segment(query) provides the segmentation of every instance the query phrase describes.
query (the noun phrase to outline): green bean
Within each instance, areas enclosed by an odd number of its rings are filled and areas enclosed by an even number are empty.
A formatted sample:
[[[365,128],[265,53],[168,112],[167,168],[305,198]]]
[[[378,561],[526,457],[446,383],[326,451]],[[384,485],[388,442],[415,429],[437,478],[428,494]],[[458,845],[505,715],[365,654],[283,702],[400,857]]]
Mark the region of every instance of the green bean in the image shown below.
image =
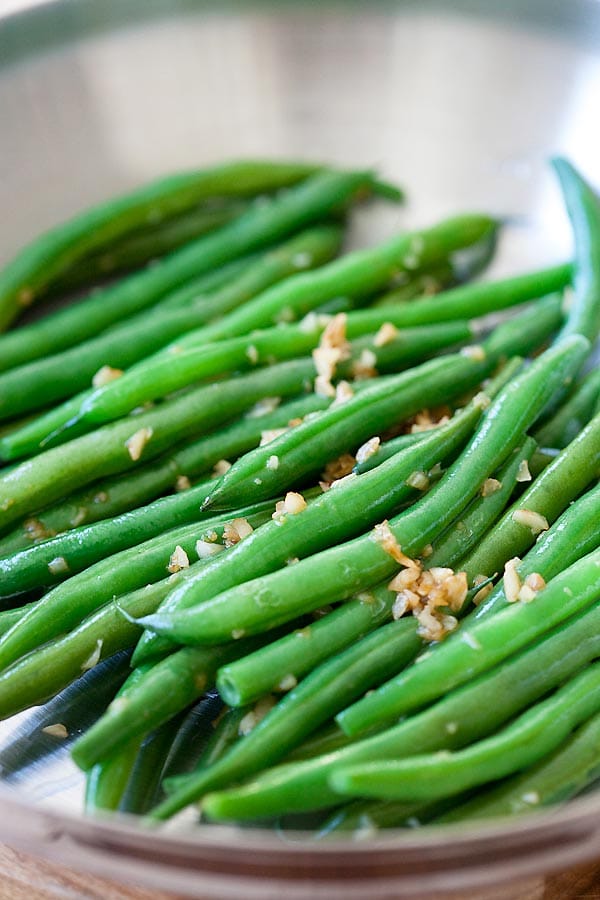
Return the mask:
[[[385,672],[394,671],[406,660],[411,659],[419,645],[419,639],[405,627],[405,623],[395,622],[367,636],[353,646],[348,647],[341,653],[324,662],[291,691],[241,740],[215,765],[165,783],[165,790],[174,792],[150,814],[153,819],[161,819],[169,816],[189,803],[198,799],[209,790],[240,780],[280,759],[335,712],[348,696],[356,696],[381,678]]]
[[[200,599],[205,600],[248,580],[275,570],[291,559],[307,556],[357,534],[365,527],[365,521],[374,524],[414,493],[406,481],[414,471],[423,466],[430,467],[443,460],[463,445],[481,415],[481,404],[478,400],[471,403],[435,436],[426,436],[418,448],[411,448],[368,475],[327,492],[312,502],[300,516],[288,516],[263,526],[225,557],[207,565],[204,575],[190,583],[190,589],[173,596],[161,614],[192,606]],[[145,635],[136,649],[134,658],[137,662],[165,649],[165,642]],[[488,388],[493,395],[504,384],[506,376],[502,372]],[[510,371],[515,368],[510,364],[506,367]]]
[[[87,210],[39,237],[26,247],[0,274],[0,330],[5,329],[23,308],[39,298],[74,265],[87,256],[112,245],[148,222],[149,217],[154,220],[172,217],[191,208],[204,198],[215,196],[242,196],[292,184],[310,176],[317,170],[315,166],[257,161],[228,163],[200,171],[169,176]],[[215,265],[227,260],[218,257],[210,262]]]
[[[535,535],[530,528],[515,516],[518,510],[530,510],[542,516],[551,524],[570,503],[600,475],[600,416],[596,416],[574,441],[561,452],[532,483],[468,557],[459,564],[467,573],[469,584],[478,575],[488,576],[502,570],[505,562],[512,557],[521,555],[534,543]]]
[[[16,623],[32,608],[37,601],[30,601],[32,602],[10,609],[4,609],[0,611],[0,636],[4,635]]]
[[[453,566],[466,553],[479,542],[504,509],[515,488],[523,462],[527,462],[533,453],[536,445],[532,438],[526,438],[521,447],[516,449],[500,469],[489,487],[484,483],[481,496],[475,497],[468,506],[459,520],[452,524],[433,546],[433,552],[426,560],[427,568],[438,566]]]
[[[120,378],[98,389],[81,404],[80,420],[96,423],[106,422],[127,414],[142,403],[160,398],[202,379],[215,378],[222,374],[305,355],[316,348],[326,325],[316,319],[314,323],[295,326],[278,326],[216,343],[156,358],[152,366],[134,368]],[[420,361],[439,350],[471,340],[476,332],[476,325],[458,320],[457,322],[417,327],[400,332],[382,348],[372,344],[374,335],[352,345],[357,353],[365,349],[376,351],[378,369],[384,369],[392,362],[394,367]],[[352,337],[363,334],[352,326],[351,312],[347,320],[347,336]],[[382,315],[380,324],[385,323],[386,317]]]
[[[587,786],[595,781],[600,773],[600,715],[596,714],[550,755],[531,767],[446,813],[435,821],[441,823],[526,813],[551,805],[564,802],[579,793]]]
[[[86,775],[85,810],[89,813],[100,810],[118,810],[142,741],[133,741],[123,749],[121,753],[93,767]],[[116,698],[125,698],[144,673],[143,669],[138,669],[124,682],[117,694]]]
[[[95,723],[75,744],[72,750],[72,756],[77,765],[86,770],[123,747],[132,739],[140,735],[144,735],[168,721],[204,694],[214,682],[214,677],[219,666],[249,651],[261,643],[255,639],[251,639],[209,648],[185,648],[160,661],[146,673],[137,688],[127,698],[127,704],[112,703],[102,718]]]
[[[600,600],[600,580],[598,574],[600,551],[595,550],[556,575],[531,603],[523,602],[509,604],[495,614],[476,621],[468,619],[433,652],[426,652],[417,665],[398,675],[379,689],[339,715],[336,720],[344,732],[352,735],[375,726],[380,727],[397,721],[400,716],[420,708],[473,677],[490,669],[569,617]]]
[[[161,454],[184,438],[201,433],[208,428],[213,430],[265,396],[298,394],[315,374],[313,360],[299,360],[285,363],[238,378],[199,388],[171,400],[152,410],[126,420],[109,425],[42,453],[0,476],[0,530],[94,480],[134,468],[141,458],[144,462]]]
[[[436,426],[435,428],[427,429],[423,431],[404,433],[399,435],[395,438],[386,441],[375,448],[373,453],[364,460],[356,464],[353,469],[353,472],[358,475],[364,474],[387,460],[391,457],[407,448],[419,443],[429,434],[433,431],[439,431],[440,426]]]
[[[192,304],[148,315],[144,312],[132,317],[92,338],[60,353],[38,359],[0,375],[0,417],[7,418],[70,396],[76,391],[87,388],[94,375],[105,366],[120,369],[126,368],[206,321],[206,304]],[[275,265],[272,259],[265,264],[260,261],[246,271],[246,278],[242,278],[242,291],[233,292],[239,302],[248,292],[248,273],[259,267],[263,286],[285,278],[289,271],[298,271],[297,258],[306,259],[302,267],[307,269],[331,258],[340,247],[341,229],[333,226],[322,226],[307,231],[279,248]],[[219,311],[219,293],[212,296],[209,306],[212,315]],[[221,325],[206,326],[208,329],[227,330],[227,316]],[[229,289],[230,300],[233,288],[241,286],[239,278]],[[134,402],[125,412],[138,405]]]
[[[501,326],[472,355],[467,352],[438,357],[372,387],[342,405],[333,406],[314,421],[307,422],[276,439],[267,447],[260,447],[240,459],[216,484],[207,504],[217,508],[225,508],[242,495],[252,493],[253,498],[273,496],[316,472],[335,456],[350,450],[380,431],[419,411],[425,406],[445,402],[478,384],[504,355],[516,355],[538,340],[539,335],[552,330],[557,323],[558,308],[553,297],[538,306],[535,313],[529,311]],[[274,454],[278,459],[276,466],[268,462]]]
[[[325,754],[331,752],[349,744],[352,740],[340,730],[335,723],[320,728],[314,735],[312,735],[294,750],[286,755],[285,762],[296,760],[303,760]]]
[[[458,319],[471,318],[504,309],[560,291],[569,284],[572,276],[572,267],[569,263],[493,282],[468,284],[445,290],[436,296],[424,298],[417,303],[402,303],[403,298],[401,293],[392,292],[381,299],[381,303],[385,302],[391,317],[390,321],[398,327],[405,327]]]
[[[535,433],[535,440],[543,447],[564,448],[571,443],[594,415],[596,404],[600,399],[600,367],[591,371],[549,421],[545,422]]]
[[[338,809],[333,811],[323,824],[319,827],[318,835],[319,839],[335,836],[340,832],[345,835],[351,833],[354,838],[358,839],[375,833],[378,829],[421,824],[418,814],[430,806],[419,802],[413,804],[395,800],[365,800],[361,799],[345,804]]]
[[[560,337],[576,334],[583,334],[593,343],[597,337],[600,329],[599,299],[600,283],[600,207],[598,197],[578,172],[566,159],[558,157],[551,161],[558,177],[573,230],[575,243],[574,290],[566,322]]]
[[[329,787],[329,779],[333,773],[348,765],[376,760],[396,759],[404,755],[459,748],[492,733],[521,711],[575,674],[600,655],[600,606],[596,605],[563,626],[555,629],[534,645],[490,672],[451,693],[427,710],[409,718],[392,728],[323,756],[301,762],[280,765],[237,788],[208,796],[203,803],[203,810],[212,818],[254,819],[283,813],[327,808],[339,802],[339,796]]]
[[[230,202],[196,207],[174,219],[169,219],[155,226],[140,229],[107,250],[86,257],[67,271],[62,279],[54,284],[52,294],[91,286],[98,282],[136,269],[227,223],[246,210],[248,203]]]
[[[163,577],[171,565],[174,570],[185,567],[185,559],[198,559],[197,540],[214,543],[214,537],[221,540],[228,520],[218,517],[199,522],[193,519],[190,524],[167,531],[138,544],[141,537],[136,528],[127,529],[128,521],[121,522],[121,530],[129,535],[120,538],[111,529],[112,543],[103,541],[103,529],[96,525],[94,533],[95,541],[90,541],[89,533],[74,545],[72,554],[66,557],[53,557],[54,569],[59,561],[61,567],[78,568],[72,562],[73,556],[79,559],[79,565],[85,564],[88,541],[92,547],[87,556],[99,560],[45,594],[30,611],[20,619],[18,624],[0,638],[0,669],[4,668],[32,649],[73,627],[96,608],[114,597],[136,589]],[[268,504],[259,504],[239,510],[240,516],[253,528],[271,517],[271,510]],[[179,546],[185,553],[182,563],[171,562],[171,556]],[[124,549],[111,555],[111,550],[120,544]],[[50,553],[56,548],[49,547]]]
[[[191,771],[215,750],[218,754],[220,746],[227,745],[237,738],[239,722],[247,710],[226,708],[217,694],[209,693],[204,699],[195,704],[185,716],[174,735],[171,749],[161,774],[161,779]]]
[[[555,694],[533,706],[500,732],[469,747],[455,752],[416,755],[404,760],[367,763],[340,769],[331,776],[331,786],[338,792],[344,795],[401,799],[409,802],[436,800],[517,772],[538,761],[557,748],[575,728],[600,710],[600,664],[596,663],[557,690]]]
[[[203,304],[208,322],[214,315],[213,294],[227,291],[240,279],[244,278],[248,270],[254,267],[261,258],[273,252],[273,248],[266,249],[243,256],[195,278],[186,281],[184,285],[169,293],[147,310],[147,314],[151,315],[172,309],[188,306],[193,303],[197,309]]]
[[[258,651],[223,667],[218,672],[216,685],[222,698],[231,706],[241,706],[254,702],[264,695],[273,692],[287,691],[296,686],[299,679],[333,654],[344,649],[358,640],[390,618],[394,597],[390,591],[382,590],[375,595],[368,593],[361,595],[309,625],[295,630]]]
[[[44,702],[81,676],[83,672],[122,649],[132,646],[140,632],[139,628],[122,614],[124,609],[129,615],[138,615],[157,607],[172,585],[168,578],[130,593],[104,605],[82,621],[71,631],[58,639],[42,646],[0,673],[0,718],[6,718],[20,711]],[[39,644],[45,639],[41,634]]]
[[[252,634],[283,623],[328,603],[343,599],[392,575],[397,564],[378,540],[375,532],[304,559],[296,565],[244,583],[203,601],[195,608],[167,613],[162,611],[144,620],[143,625],[181,643],[210,642],[221,640],[232,633]],[[407,555],[419,554],[462,510],[480,488],[484,480],[500,465],[522,437],[524,429],[535,419],[554,392],[571,374],[588,345],[585,338],[573,336],[538,357],[525,372],[509,384],[485,413],[475,434],[466,448],[441,479],[422,500],[390,522],[391,531]],[[380,473],[393,459],[359,478],[359,482]],[[418,452],[423,445],[413,448]]]
[[[26,520],[0,540],[0,553],[5,556],[30,547],[33,541],[38,542],[83,525],[111,518],[150,502],[162,493],[176,488],[181,479],[195,479],[220,461],[234,459],[243,452],[257,446],[263,434],[286,426],[298,418],[327,407],[331,399],[315,394],[307,394],[280,405],[270,412],[252,411],[245,417],[229,426],[190,443],[181,445],[175,453],[168,454],[132,472],[95,482],[90,486],[75,492],[66,500]],[[187,508],[187,500],[174,501],[174,512],[181,505]],[[143,509],[136,514],[143,518],[146,514]],[[365,380],[357,389],[367,384]]]

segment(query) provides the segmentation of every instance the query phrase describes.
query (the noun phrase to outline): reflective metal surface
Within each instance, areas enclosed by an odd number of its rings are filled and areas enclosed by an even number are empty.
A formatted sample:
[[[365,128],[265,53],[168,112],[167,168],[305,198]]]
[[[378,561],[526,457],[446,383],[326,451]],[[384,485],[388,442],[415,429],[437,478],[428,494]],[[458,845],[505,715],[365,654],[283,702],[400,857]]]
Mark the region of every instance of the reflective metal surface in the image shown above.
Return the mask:
[[[231,156],[258,155],[322,158],[351,165],[374,165],[406,186],[410,201],[403,209],[381,208],[359,216],[353,240],[366,244],[393,230],[469,208],[489,210],[508,219],[495,271],[516,271],[569,254],[569,231],[546,160],[554,151],[569,154],[591,178],[600,183],[600,4],[592,0],[491,3],[467,2],[217,4],[151,0],[76,0],[47,3],[3,20],[0,0],[0,258],[5,261],[28,238],[79,208],[166,171]],[[82,785],[63,748],[55,748],[39,730],[53,710],[4,724],[0,763],[4,766],[0,834],[12,842],[70,862],[144,880],[155,886],[207,897],[390,898],[424,891],[479,886],[573,862],[600,850],[599,800],[593,796],[541,819],[455,832],[386,835],[371,843],[312,845],[245,830],[206,827],[191,833],[142,834],[129,823],[83,821],[79,812]]]

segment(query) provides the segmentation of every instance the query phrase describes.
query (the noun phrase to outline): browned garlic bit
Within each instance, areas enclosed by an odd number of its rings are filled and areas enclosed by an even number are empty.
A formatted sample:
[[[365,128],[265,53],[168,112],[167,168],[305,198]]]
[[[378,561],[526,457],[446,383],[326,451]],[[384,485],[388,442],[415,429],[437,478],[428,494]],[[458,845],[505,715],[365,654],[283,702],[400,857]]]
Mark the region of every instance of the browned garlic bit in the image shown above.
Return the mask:
[[[195,547],[197,555],[199,559],[205,559],[215,555],[223,551],[225,548],[224,544],[221,544],[210,541],[199,539],[201,540],[196,541]]]
[[[180,545],[177,545],[170,557],[167,568],[169,573],[173,574],[183,569],[188,568],[190,564],[188,555]]]
[[[527,603],[532,601],[536,597],[537,593],[545,588],[546,583],[543,577],[538,573],[532,573],[526,577],[524,583],[521,587],[519,592],[518,599],[522,602]]]
[[[325,396],[335,397],[336,392],[332,382],[338,363],[348,358],[349,354],[349,345],[346,339],[346,324],[347,318],[345,313],[339,313],[329,321],[322,334],[318,346],[313,350],[312,355],[317,373],[317,377],[315,381],[315,393]]]
[[[483,483],[480,492],[482,497],[486,498],[502,488],[502,483],[498,480],[494,478],[487,478]]]
[[[272,515],[272,519],[277,519],[288,514],[293,515],[298,514],[306,508],[307,504],[302,494],[295,492],[288,492],[283,501],[278,501],[276,504],[275,511]]]
[[[384,322],[376,334],[373,342],[375,347],[382,347],[394,341],[399,333],[397,327],[390,322]]]
[[[219,477],[223,475],[231,468],[232,464],[228,460],[222,459],[217,461],[213,468],[213,474],[215,477]]]
[[[520,557],[514,557],[506,562],[504,571],[503,582],[504,591],[506,599],[509,603],[516,602],[519,598],[519,594],[522,585],[520,577],[516,568],[522,563]]]
[[[242,718],[239,724],[238,730],[240,735],[246,735],[250,733],[268,713],[272,709],[276,702],[274,696],[268,695],[258,700],[253,709]]]
[[[78,507],[76,514],[70,519],[70,524],[76,527],[82,524],[86,521],[88,513],[87,509],[84,507]]]
[[[47,529],[45,525],[37,518],[30,518],[25,521],[23,528],[28,537],[29,537],[34,541],[40,541],[55,536],[56,532],[52,530]]]
[[[338,479],[331,483],[329,487],[332,489],[335,489],[351,481],[355,480],[358,476],[356,473],[352,472],[347,475],[342,477],[343,478]]]
[[[544,531],[549,529],[549,524],[546,518],[542,515],[532,510],[522,509],[517,509],[512,515],[513,521],[530,529],[533,535],[535,536]]]
[[[356,459],[351,454],[345,453],[338,458],[327,463],[324,471],[322,474],[322,481],[319,483],[324,491],[329,489],[333,482],[343,478],[351,473],[356,463]]]
[[[67,562],[65,558],[61,556],[55,558],[48,563],[48,568],[51,574],[60,574],[69,571],[69,567]]]
[[[41,728],[42,732],[50,736],[55,737],[61,739],[66,739],[69,735],[68,731],[64,724],[60,723],[56,723]]]
[[[249,522],[244,518],[237,518],[225,524],[223,532],[223,537],[226,548],[232,546],[238,543],[252,533],[253,529]]]
[[[357,450],[356,457],[356,462],[360,464],[365,462],[378,451],[381,443],[379,436],[374,436],[366,442]]]
[[[138,461],[141,457],[145,447],[151,438],[153,433],[153,429],[149,427],[143,427],[136,432],[125,442],[129,455],[133,461]]]
[[[103,386],[119,378],[123,375],[123,370],[106,365],[104,365],[96,372],[92,379],[92,383],[93,387],[98,388]]]
[[[532,476],[529,469],[528,460],[523,459],[520,463],[516,478],[517,483],[528,482],[532,480]]]
[[[333,401],[332,405],[339,405],[353,398],[354,392],[350,384],[346,380],[342,380],[336,385],[335,392],[335,398]]]
[[[417,490],[424,491],[428,489],[429,485],[429,478],[425,472],[421,471],[414,471],[406,480],[406,484],[411,487]]]
[[[277,428],[265,430],[261,432],[261,438],[259,446],[264,446],[288,431],[288,428],[284,427],[280,427],[282,428]]]
[[[176,477],[175,488],[176,492],[181,492],[187,490],[191,487],[191,482],[188,476],[184,475],[180,475]]]
[[[420,571],[420,565],[418,561],[412,559],[403,553],[399,544],[389,526],[388,519],[374,526],[373,531],[373,540],[380,544],[383,550],[389,555],[398,563],[409,568],[415,568]]]
[[[358,359],[353,362],[352,369],[352,374],[356,380],[372,378],[376,377],[378,373],[376,368],[377,358],[373,351],[365,348]]]
[[[466,598],[468,586],[465,572],[455,573],[451,568],[439,567],[423,570],[418,562],[413,560],[413,565],[400,571],[388,586],[390,590],[398,592],[393,608],[393,616],[396,620],[409,611],[419,621],[418,633],[425,639],[431,641],[441,641],[449,633],[455,630],[458,624],[457,618],[441,611],[448,608],[452,612],[459,612]]]
[[[415,415],[410,425],[409,429],[410,433],[418,433],[432,429],[447,423],[450,419],[447,410],[439,411],[424,409]]]
[[[269,413],[274,411],[278,407],[281,402],[281,397],[266,397],[258,401],[254,406],[250,408],[246,414],[245,418],[258,418]]]

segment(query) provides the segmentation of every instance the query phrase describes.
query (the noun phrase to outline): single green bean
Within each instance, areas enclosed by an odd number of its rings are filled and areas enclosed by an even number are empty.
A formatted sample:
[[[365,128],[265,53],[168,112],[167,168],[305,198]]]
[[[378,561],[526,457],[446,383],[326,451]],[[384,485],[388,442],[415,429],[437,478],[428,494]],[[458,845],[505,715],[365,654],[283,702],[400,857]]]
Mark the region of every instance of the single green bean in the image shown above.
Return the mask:
[[[4,330],[23,309],[41,296],[74,265],[87,256],[111,245],[152,220],[168,218],[190,209],[202,199],[215,196],[237,196],[250,195],[296,183],[319,170],[311,165],[251,161],[226,163],[201,171],[172,175],[143,186],[132,192],[89,209],[42,235],[30,244],[2,271],[0,281],[0,330]]]
[[[0,669],[5,668],[30,650],[75,626],[95,609],[112,598],[159,580],[169,571],[175,571],[188,565],[190,560],[205,559],[201,554],[222,549],[223,535],[228,523],[222,516],[201,522],[194,521],[190,524],[167,531],[139,544],[135,529],[129,529],[129,536],[119,542],[127,548],[111,554],[111,544],[102,542],[102,528],[97,525],[94,536],[99,544],[91,543],[91,557],[99,560],[45,594],[30,611],[21,617],[17,625],[0,638]],[[257,526],[271,517],[270,504],[260,504],[239,510],[240,515],[250,527]],[[59,560],[62,567],[71,568],[72,556],[53,558],[54,568]],[[89,535],[81,540],[80,561],[85,555]],[[119,544],[113,535],[112,547]],[[121,524],[124,531],[128,523],[125,522]],[[215,541],[215,536],[221,547]]]
[[[536,535],[521,518],[518,511],[529,510],[542,516],[551,524],[575,498],[600,475],[600,416],[596,416],[574,441],[557,456],[531,484],[469,556],[459,564],[466,573],[470,584],[477,575],[491,576],[502,570],[506,561],[512,557],[520,555],[533,545]]]
[[[577,561],[551,580],[547,586],[537,594],[532,602],[511,603],[494,615],[476,621],[471,616],[433,652],[425,653],[417,665],[398,675],[369,696],[362,699],[337,717],[339,726],[350,735],[396,722],[401,716],[418,709],[475,676],[490,669],[537,639],[549,630],[600,599],[600,581],[598,574],[600,551],[596,550]]]
[[[576,169],[564,158],[556,157],[551,161],[558,177],[573,230],[575,245],[575,261],[573,281],[574,290],[565,324],[559,338],[573,334],[583,334],[593,343],[597,337],[600,329],[600,202],[598,197]]]
[[[223,730],[228,731],[228,726],[224,725],[224,720],[229,718],[229,712],[239,721],[245,713],[241,710],[228,710],[215,692],[210,692],[207,696],[194,705],[184,717],[173,738],[172,747],[161,774],[161,778],[186,773],[194,769],[205,755],[213,743],[219,743],[218,733]],[[239,729],[236,723],[232,737],[236,737]]]
[[[213,766],[165,783],[165,789],[172,794],[150,814],[153,819],[166,818],[189,803],[198,799],[209,790],[236,782],[280,759],[329,718],[349,696],[356,696],[412,657],[418,648],[419,640],[405,626],[404,622],[395,622],[383,627],[315,668],[299,685],[283,697],[278,703],[245,738],[235,744],[228,754]],[[381,597],[385,588],[378,592]]]
[[[563,686],[547,699],[539,702],[498,733],[455,752],[416,755],[403,760],[368,763],[340,769],[331,776],[330,785],[338,792],[344,795],[401,799],[409,802],[437,800],[520,771],[543,758],[557,748],[575,728],[600,710],[600,663],[596,663]]]
[[[397,563],[377,538],[376,531],[300,561],[294,566],[246,582],[199,603],[197,607],[168,613],[161,611],[143,621],[144,626],[182,643],[213,642],[235,633],[252,634],[283,623],[328,603],[344,599],[392,575]],[[407,555],[419,554],[465,507],[487,478],[506,458],[521,439],[525,428],[537,417],[557,388],[571,375],[587,345],[585,337],[573,336],[539,356],[525,372],[511,381],[485,413],[475,434],[464,451],[423,499],[390,522],[392,533]],[[392,462],[394,458],[358,480],[373,478]],[[423,445],[412,448],[419,451]]]
[[[9,609],[4,609],[0,611],[0,636],[5,634],[15,624],[34,606],[37,601],[34,600],[24,605]]]
[[[120,801],[119,807],[122,812],[133,813],[140,815],[145,813],[157,803],[162,794],[161,785],[162,771],[172,748],[174,737],[184,717],[181,713],[178,717],[164,724],[140,741],[140,745],[131,767],[130,774]],[[110,765],[110,761],[98,765]]]
[[[451,810],[435,821],[443,823],[527,813],[543,807],[567,801],[595,781],[600,773],[600,715],[596,714],[550,755],[533,766]]]
[[[217,427],[266,396],[298,394],[315,375],[313,360],[299,360],[280,364],[245,376],[198,388],[137,416],[109,425],[42,453],[20,464],[5,474],[0,474],[0,530],[27,515],[102,477],[135,468],[141,458],[145,462],[163,453],[181,440]]]
[[[323,756],[301,762],[279,765],[244,785],[206,798],[202,806],[211,818],[253,819],[290,812],[327,808],[339,803],[339,796],[329,787],[329,777],[344,766],[376,760],[393,760],[405,755],[463,747],[492,733],[520,712],[581,670],[600,655],[600,606],[596,605],[565,625],[555,629],[534,645],[490,672],[480,676],[471,683],[453,691],[435,705],[389,729]]]

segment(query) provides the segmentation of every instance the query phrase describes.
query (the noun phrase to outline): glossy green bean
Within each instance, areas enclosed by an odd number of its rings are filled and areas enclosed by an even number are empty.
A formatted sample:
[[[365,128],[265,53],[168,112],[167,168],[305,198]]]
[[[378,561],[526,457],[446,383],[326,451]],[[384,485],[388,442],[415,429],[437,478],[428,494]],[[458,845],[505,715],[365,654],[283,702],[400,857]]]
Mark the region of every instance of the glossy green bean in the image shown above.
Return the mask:
[[[566,159],[558,157],[551,161],[558,177],[573,230],[575,245],[575,259],[573,281],[573,292],[566,321],[560,337],[576,334],[584,334],[593,344],[600,330],[600,310],[599,306],[600,286],[600,202],[598,197],[576,169]]]
[[[208,564],[204,576],[190,581],[190,589],[173,595],[161,613],[168,614],[174,610],[187,608],[248,580],[275,570],[285,564],[287,560],[307,556],[361,532],[367,522],[373,524],[415,493],[406,482],[412,473],[422,466],[431,467],[462,447],[481,415],[481,404],[474,400],[436,436],[426,436],[418,448],[410,448],[367,476],[352,480],[314,500],[300,516],[290,516],[263,526],[224,558]],[[137,662],[165,649],[165,642],[145,634],[133,655]],[[496,393],[505,382],[506,375],[502,372],[489,387],[490,393]],[[508,374],[515,368],[509,363]]]
[[[213,746],[218,752],[222,739],[225,744],[237,738],[239,722],[247,710],[225,708],[217,694],[209,694],[193,706],[185,716],[173,738],[172,748],[164,766],[161,780],[167,777],[188,773],[210,754]]]
[[[550,580],[548,584],[530,603],[522,602],[508,604],[494,615],[478,620],[471,616],[433,652],[425,652],[417,665],[398,675],[369,696],[362,699],[337,717],[338,725],[349,735],[395,723],[401,716],[420,708],[511,656],[557,625],[600,600],[600,581],[598,574],[600,551],[596,550],[580,559]]]
[[[193,304],[151,314],[140,313],[90,339],[57,354],[47,356],[0,374],[0,418],[9,418],[67,397],[89,386],[95,374],[105,366],[122,370],[155,352],[177,338],[206,321],[206,310],[202,305],[198,308]],[[280,248],[278,266],[262,266],[262,262],[254,264],[261,267],[264,285],[271,284],[298,268],[294,261],[300,255],[309,261],[302,268],[307,269],[320,264],[335,255],[341,243],[341,230],[334,226],[323,226],[305,232]],[[228,331],[227,316],[222,324],[207,327]],[[213,296],[212,315],[218,308],[219,294]],[[139,404],[135,402],[124,411],[128,412]],[[281,257],[287,259],[287,267],[281,264]],[[228,369],[217,368],[215,372],[220,373]],[[201,372],[197,381],[205,374]]]
[[[174,738],[184,717],[184,713],[165,723],[141,740],[119,804],[119,809],[123,812],[141,815],[145,813],[157,803],[162,794],[161,781],[164,766],[172,748]],[[98,765],[110,765],[110,761]]]
[[[178,547],[182,549],[188,562],[205,559],[198,554],[208,549],[203,545],[197,550],[197,540],[214,543],[214,537],[221,544],[227,520],[223,516],[198,522],[192,517],[191,523],[165,532],[163,527],[156,536],[140,543],[141,536],[136,527],[127,529],[128,521],[121,522],[121,528],[111,529],[112,544],[104,538],[106,529],[96,525],[92,541],[89,534],[84,535],[68,557],[53,557],[54,565],[60,560],[61,566],[78,568],[71,562],[78,549],[80,564],[84,563],[86,556],[99,560],[45,594],[30,611],[21,617],[18,624],[0,638],[0,669],[5,668],[30,650],[73,627],[102,604],[115,597],[161,579],[171,567],[174,571],[185,566],[185,562],[172,564],[171,557]],[[259,504],[239,510],[240,515],[252,528],[271,518],[270,504]],[[111,548],[120,544],[126,548],[111,554]],[[119,533],[128,530],[128,537],[119,538]]]
[[[540,701],[499,732],[464,749],[451,752],[412,756],[407,759],[361,764],[340,769],[331,776],[330,784],[339,794],[401,799],[409,802],[437,800],[520,771],[543,758],[558,747],[576,727],[600,711],[600,664],[596,663],[561,687],[547,699]]]
[[[3,635],[18,622],[29,609],[33,608],[36,601],[32,601],[28,603],[14,608],[0,610],[0,636]]]
[[[388,672],[396,669],[413,656],[419,645],[419,639],[399,621],[383,627],[320,665],[283,698],[264,718],[215,765],[166,783],[165,788],[171,795],[150,814],[153,819],[167,818],[187,804],[199,799],[208,791],[240,780],[280,759],[335,712],[347,697],[357,695],[375,683]]]
[[[398,565],[372,533],[300,561],[291,569],[284,569],[231,588],[193,608],[167,613],[161,611],[145,620],[143,625],[180,642],[213,642],[235,633],[254,634],[331,602],[344,599],[392,575]],[[485,413],[477,430],[467,447],[435,486],[422,500],[390,522],[392,532],[405,554],[416,556],[462,511],[490,474],[501,464],[522,438],[524,429],[535,419],[554,392],[571,374],[588,346],[585,338],[573,336],[538,357],[524,373],[514,378]],[[392,462],[393,459],[358,479],[372,478]]]
[[[596,714],[550,755],[533,766],[451,810],[435,821],[443,823],[527,813],[548,806],[567,801],[595,781],[600,773],[600,715]]]
[[[4,330],[22,310],[40,297],[75,264],[87,256],[108,247],[148,222],[148,217],[162,219],[174,216],[190,208],[206,197],[250,195],[292,184],[310,176],[318,169],[314,166],[256,161],[228,163],[200,171],[169,176],[87,210],[39,237],[30,244],[2,271],[0,281],[0,330]],[[213,265],[223,261],[216,258]]]
[[[501,571],[507,560],[528,550],[535,540],[535,533],[515,516],[518,510],[530,510],[541,515],[551,524],[569,504],[600,475],[600,416],[596,416],[574,441],[557,456],[531,484],[518,500],[510,507],[497,524],[465,560],[461,561],[460,566],[466,572],[470,585],[476,576],[489,576]]]
[[[140,459],[146,462],[173,447],[182,439],[214,429],[266,396],[298,394],[315,374],[313,360],[299,360],[285,363],[238,378],[199,388],[169,401],[152,410],[126,420],[109,425],[42,453],[20,464],[5,474],[0,474],[0,531],[29,514],[100,478],[136,467]]]
[[[255,819],[289,812],[328,808],[339,803],[339,796],[329,787],[329,777],[344,766],[376,760],[393,760],[402,756],[463,747],[492,733],[524,709],[575,674],[600,655],[600,607],[596,605],[560,628],[555,629],[537,643],[495,669],[447,695],[443,700],[392,728],[323,756],[297,763],[283,764],[268,771],[244,785],[218,794],[209,795],[203,802],[203,810],[212,818]]]

